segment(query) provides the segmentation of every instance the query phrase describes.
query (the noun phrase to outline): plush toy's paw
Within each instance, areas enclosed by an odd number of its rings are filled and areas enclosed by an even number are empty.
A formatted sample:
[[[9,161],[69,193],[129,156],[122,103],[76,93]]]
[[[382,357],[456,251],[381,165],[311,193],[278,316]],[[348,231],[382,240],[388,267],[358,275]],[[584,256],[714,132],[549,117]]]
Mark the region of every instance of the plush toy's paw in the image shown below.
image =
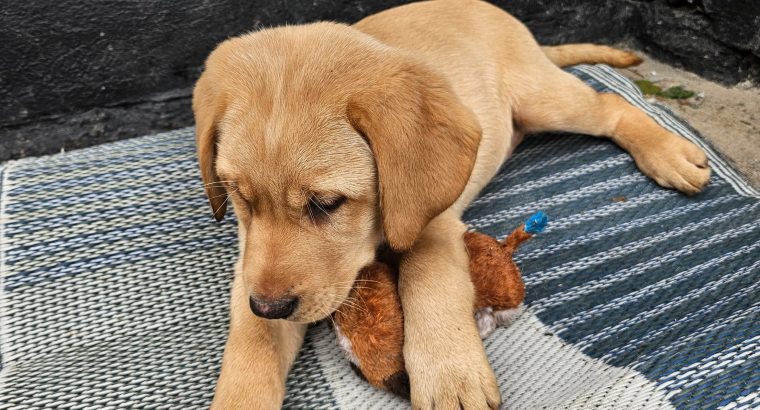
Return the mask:
[[[517,308],[494,311],[493,314],[495,320],[496,326],[508,326],[512,324],[522,315],[525,310],[524,305],[520,304]]]
[[[524,305],[520,304],[517,308],[500,310],[495,311],[490,307],[482,308],[475,313],[475,318],[478,328],[480,337],[484,339],[491,335],[496,328],[502,326],[508,326],[515,322],[520,317],[524,311]]]
[[[479,310],[475,313],[475,319],[477,324],[480,337],[483,339],[487,338],[494,331],[498,325],[492,308],[491,307],[487,307]]]
[[[358,358],[353,351],[353,346],[351,340],[341,331],[340,326],[336,324],[333,329],[334,329],[336,335],[336,339],[339,346],[344,352],[346,356],[352,365],[360,366],[360,362]]]

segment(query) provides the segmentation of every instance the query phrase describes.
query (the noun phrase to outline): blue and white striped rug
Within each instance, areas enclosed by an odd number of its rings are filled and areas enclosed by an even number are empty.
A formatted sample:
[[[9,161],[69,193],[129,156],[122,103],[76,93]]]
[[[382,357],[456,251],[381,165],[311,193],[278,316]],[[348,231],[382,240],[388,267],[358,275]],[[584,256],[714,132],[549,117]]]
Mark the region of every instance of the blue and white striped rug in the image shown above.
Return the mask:
[[[470,226],[493,235],[503,235],[536,210],[543,210],[553,218],[547,231],[522,247],[517,258],[528,284],[528,311],[511,327],[497,330],[485,343],[508,409],[625,408],[739,409],[760,407],[760,204],[755,193],[686,125],[661,108],[647,104],[631,83],[606,66],[577,66],[570,71],[599,90],[619,92],[665,125],[708,149],[715,174],[706,193],[691,198],[658,187],[638,172],[630,158],[610,142],[579,136],[536,136],[528,139],[466,214]],[[52,408],[206,408],[212,396],[225,337],[230,274],[237,249],[233,217],[218,225],[210,218],[197,169],[192,128],[46,157],[10,162],[1,169],[0,204],[2,297],[0,301],[1,409]],[[310,331],[288,382],[287,408],[404,408],[409,404],[370,387],[354,376],[326,324],[316,324]]]

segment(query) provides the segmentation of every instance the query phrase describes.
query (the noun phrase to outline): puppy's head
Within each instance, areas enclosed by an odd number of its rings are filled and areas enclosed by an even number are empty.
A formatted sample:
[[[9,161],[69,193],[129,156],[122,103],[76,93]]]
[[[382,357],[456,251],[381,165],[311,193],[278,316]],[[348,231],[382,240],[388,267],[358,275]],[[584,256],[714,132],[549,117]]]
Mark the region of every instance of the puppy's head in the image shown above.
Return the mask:
[[[373,260],[376,247],[384,240],[397,251],[407,251],[430,220],[450,206],[463,191],[473,167],[481,131],[472,113],[459,102],[445,79],[419,61],[345,25],[320,23],[311,25],[270,29],[229,40],[221,44],[208,58],[205,70],[194,89],[193,102],[200,169],[214,216],[221,220],[230,201],[238,218],[243,281],[250,296],[252,310],[260,316],[308,322],[324,318],[344,302],[359,270]]]

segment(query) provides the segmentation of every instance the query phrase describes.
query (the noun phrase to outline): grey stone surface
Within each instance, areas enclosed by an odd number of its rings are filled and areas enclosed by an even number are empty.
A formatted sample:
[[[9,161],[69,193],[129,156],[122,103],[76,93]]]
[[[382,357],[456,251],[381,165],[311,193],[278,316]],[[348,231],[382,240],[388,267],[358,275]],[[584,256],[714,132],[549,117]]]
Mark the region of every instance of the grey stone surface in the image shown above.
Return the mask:
[[[145,0],[141,2],[65,0],[54,2],[5,1],[0,4],[0,160],[50,153],[193,124],[189,101],[191,87],[212,47],[225,38],[266,26],[328,19],[351,23],[372,13],[407,1],[355,0],[272,1],[262,0],[174,1]],[[749,79],[760,81],[760,2],[749,0],[604,0],[499,0],[494,2],[525,22],[543,44],[584,41],[604,43],[627,41],[663,60],[683,67],[727,84]]]

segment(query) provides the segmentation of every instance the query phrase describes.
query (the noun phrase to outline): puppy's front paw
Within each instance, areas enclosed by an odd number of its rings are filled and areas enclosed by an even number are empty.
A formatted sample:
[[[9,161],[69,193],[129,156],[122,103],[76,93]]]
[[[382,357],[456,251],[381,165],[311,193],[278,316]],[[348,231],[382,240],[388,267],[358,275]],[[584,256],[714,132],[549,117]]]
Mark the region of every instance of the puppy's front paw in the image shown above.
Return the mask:
[[[637,166],[647,175],[664,187],[673,188],[690,195],[698,193],[707,185],[711,173],[705,153],[697,146],[684,138],[668,132],[664,134],[654,142],[641,147],[638,151],[633,153]]]
[[[428,344],[423,346],[413,346],[417,343],[406,343],[404,351],[407,370],[410,380],[412,408],[417,409],[497,409],[501,402],[500,392],[493,372],[487,360],[480,338],[475,332],[472,337],[457,341],[450,339],[442,340],[428,339]]]

